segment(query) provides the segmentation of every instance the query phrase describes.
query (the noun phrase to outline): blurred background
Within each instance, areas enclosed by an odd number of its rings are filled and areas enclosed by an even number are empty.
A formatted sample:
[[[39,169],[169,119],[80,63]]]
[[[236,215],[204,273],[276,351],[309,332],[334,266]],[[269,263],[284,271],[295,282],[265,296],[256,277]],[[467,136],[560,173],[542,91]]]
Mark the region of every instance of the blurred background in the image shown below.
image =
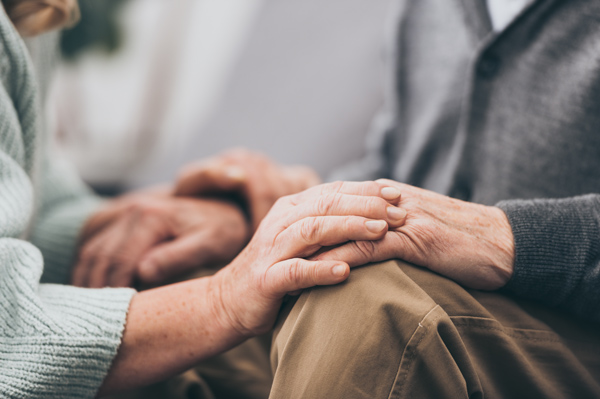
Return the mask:
[[[61,40],[62,57],[47,93],[47,112],[52,134],[66,157],[73,161],[84,179],[100,193],[114,194],[151,184],[172,180],[180,166],[188,162],[214,155],[228,148],[244,147],[260,151],[285,164],[308,164],[324,176],[337,167],[362,155],[365,134],[382,101],[383,31],[390,0],[81,0],[82,22],[71,30],[63,32]]]

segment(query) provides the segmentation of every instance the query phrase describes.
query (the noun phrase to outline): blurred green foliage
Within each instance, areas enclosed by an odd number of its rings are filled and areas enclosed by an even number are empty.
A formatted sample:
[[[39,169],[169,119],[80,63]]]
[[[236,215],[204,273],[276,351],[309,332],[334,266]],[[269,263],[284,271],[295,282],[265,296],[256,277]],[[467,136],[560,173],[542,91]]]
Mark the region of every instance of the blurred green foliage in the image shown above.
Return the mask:
[[[81,13],[81,19],[78,24],[73,27],[62,32],[60,47],[63,57],[68,60],[74,60],[86,50],[92,47],[101,48],[110,53],[115,52],[119,47],[122,42],[123,38],[122,32],[118,24],[118,12],[122,5],[129,0],[79,0],[79,4]]]

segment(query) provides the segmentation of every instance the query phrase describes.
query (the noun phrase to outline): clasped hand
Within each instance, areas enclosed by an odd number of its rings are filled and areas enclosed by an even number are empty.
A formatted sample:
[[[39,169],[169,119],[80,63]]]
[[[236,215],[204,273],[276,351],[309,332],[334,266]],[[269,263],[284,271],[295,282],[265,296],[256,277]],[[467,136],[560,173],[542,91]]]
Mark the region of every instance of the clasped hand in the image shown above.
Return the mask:
[[[404,184],[389,180],[378,181],[396,191],[396,195],[402,194],[400,205],[408,214],[406,224],[392,230],[380,241],[355,241],[320,255],[318,259],[345,260],[352,266],[393,259],[401,259],[425,267],[453,279],[470,288],[493,290],[504,286],[512,276],[514,259],[514,240],[511,227],[504,212],[499,208],[462,201]],[[198,164],[189,165],[181,172],[174,193],[182,195],[203,195],[207,193],[222,192],[236,193],[244,198],[255,223],[260,220],[277,196],[299,191],[314,182],[314,174],[306,169],[283,167],[258,154],[242,150],[236,150]]]
[[[213,317],[222,319],[226,330],[233,329],[241,336],[248,337],[266,332],[272,327],[283,298],[286,294],[318,285],[338,284],[349,276],[349,264],[342,259],[307,259],[322,249],[354,241],[377,241],[384,237],[389,228],[397,228],[403,224],[407,213],[393,204],[399,199],[386,193],[385,185],[374,182],[338,182],[314,187],[297,194],[283,197],[278,200],[261,223],[249,244],[228,266],[220,270],[212,279],[215,296],[219,298],[218,305]]]
[[[206,306],[212,310],[212,320],[241,339],[266,332],[271,328],[285,295],[318,285],[338,284],[348,278],[350,267],[343,259],[308,260],[322,249],[356,241],[382,240],[389,228],[397,228],[403,224],[407,213],[395,205],[399,198],[386,192],[385,185],[374,182],[338,182],[318,186],[277,200],[248,244],[231,263],[206,280]],[[127,215],[114,221],[116,228],[111,230],[111,221],[92,232],[74,272],[74,279],[82,285],[96,286],[125,284],[137,273],[136,264],[142,264],[150,257],[156,257],[156,251],[164,251],[165,256],[182,257],[181,253],[189,255],[206,248],[203,237],[194,233],[195,222],[190,219],[191,233],[186,235],[185,223],[179,223],[177,229],[162,220],[170,215],[165,209],[176,207],[171,211],[185,219],[194,212],[198,199],[178,198],[179,204],[171,198],[156,196],[140,209],[138,199],[124,200],[129,202]],[[188,236],[180,243],[167,241],[148,252],[156,242],[177,235]],[[231,205],[209,201],[201,206],[213,205],[210,214],[221,218],[219,206]],[[140,238],[135,246],[128,244],[128,236],[133,233]]]
[[[73,270],[72,279],[74,285],[95,288],[107,286],[131,286],[136,281],[148,284],[156,284],[197,268],[229,262],[239,252],[249,239],[250,229],[244,215],[238,206],[222,200],[174,197],[167,192],[143,192],[126,196],[110,202],[90,219],[83,232],[78,260]]]
[[[387,187],[382,196],[400,206],[395,212],[402,216],[407,214],[406,223],[392,225],[390,230],[378,240],[363,240],[346,237],[346,244],[333,248],[325,248],[311,259],[321,261],[343,261],[352,267],[390,259],[400,259],[425,267],[450,278],[470,288],[492,290],[503,287],[512,276],[514,259],[514,240],[511,227],[505,214],[498,208],[461,201],[411,186],[388,180],[380,180],[378,184]],[[104,230],[85,245],[74,275],[74,283],[95,287],[106,285],[128,285],[136,275],[143,280],[158,282],[161,277],[216,259],[224,261],[241,249],[252,229],[246,223],[240,210],[233,205],[216,201],[178,197],[182,207],[181,218],[187,218],[187,229],[156,229],[158,218],[151,212],[144,212],[146,224],[135,224],[140,220],[137,212],[131,212],[126,219],[115,223],[118,234]],[[234,158],[226,158],[208,166],[195,166],[182,175],[175,192],[181,191],[200,192],[208,190],[229,192],[240,189],[256,215],[253,219],[255,226],[267,206],[272,203],[274,195],[258,195],[253,188],[257,179],[262,182],[268,174],[276,184],[266,184],[265,192],[275,192],[274,187],[284,187],[288,191],[295,191],[308,184],[307,174],[295,184],[281,185],[283,181],[294,182],[293,174],[272,164],[263,175],[258,174],[259,166],[265,163],[260,157],[237,152]],[[365,216],[364,203],[354,197],[355,205],[346,204],[345,215]],[[232,165],[243,168],[246,179],[223,178]],[[332,185],[323,185],[286,198],[304,198]],[[195,201],[203,201],[204,216],[197,220],[192,217]],[[140,245],[127,246],[127,236],[133,230],[139,238]],[[244,253],[255,247],[257,241],[253,240]],[[353,183],[336,183],[341,187],[350,187]],[[214,224],[215,218],[225,222],[225,228],[218,223]],[[308,257],[308,252],[295,255],[300,258]],[[248,178],[250,171],[256,172],[256,177]],[[174,237],[155,248],[151,246]],[[276,223],[270,218],[265,224],[270,225]],[[269,258],[266,252],[259,257]],[[262,248],[271,248],[263,242]],[[274,208],[274,215],[281,212]],[[320,198],[322,205],[326,199]]]
[[[314,260],[345,259],[352,267],[390,259],[401,259],[427,268],[452,279],[467,287],[485,290],[494,290],[503,287],[512,276],[514,259],[514,240],[511,227],[507,218],[503,211],[496,207],[461,201],[426,190],[389,180],[378,180],[378,182],[398,192],[392,195],[402,195],[398,205],[407,211],[407,216],[404,224],[391,229],[381,241],[351,242],[318,255]]]

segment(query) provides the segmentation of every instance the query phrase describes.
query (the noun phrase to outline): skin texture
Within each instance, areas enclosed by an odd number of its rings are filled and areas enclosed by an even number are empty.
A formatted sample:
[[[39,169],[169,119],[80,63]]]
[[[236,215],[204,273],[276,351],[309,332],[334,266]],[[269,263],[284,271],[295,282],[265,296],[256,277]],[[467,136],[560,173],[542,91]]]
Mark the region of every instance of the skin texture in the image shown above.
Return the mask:
[[[351,240],[367,241],[381,239],[390,228],[399,227],[405,220],[388,217],[388,211],[398,199],[384,200],[382,193],[383,185],[373,182],[360,183],[336,183],[318,186],[299,194],[281,198],[265,218],[248,245],[231,263],[213,276],[141,292],[135,295],[131,304],[122,343],[117,356],[99,393],[105,394],[133,388],[163,379],[189,368],[201,360],[221,352],[252,336],[271,330],[284,296],[288,293],[317,285],[327,285],[339,283],[347,278],[350,270],[348,264],[342,260],[311,261],[305,259],[324,248],[345,243]]]
[[[80,246],[79,257],[72,274],[73,285],[82,287],[99,288],[107,286],[122,287],[131,286],[137,281],[148,284],[156,284],[191,270],[216,264],[226,264],[245,246],[249,237],[249,227],[244,215],[236,205],[223,201],[210,199],[178,198],[157,193],[147,193],[147,195],[137,194],[108,205],[88,225]]]
[[[353,242],[319,255],[318,259],[349,259],[350,266],[358,266],[373,262],[398,258],[430,269],[471,288],[490,290],[499,289],[508,282],[513,273],[514,255],[514,240],[511,227],[503,211],[497,208],[457,200],[428,191],[389,180],[382,180],[381,183],[395,188],[403,196],[399,206],[408,212],[406,224],[398,229],[392,229],[383,240],[376,242]],[[265,197],[275,197],[282,182],[292,178],[273,163],[262,168],[269,171],[261,174],[250,172],[258,162],[265,165],[268,161],[258,155],[247,152],[235,166],[244,170],[236,174],[243,177],[242,192],[252,209],[256,200],[246,194],[252,191],[252,186],[260,186],[262,192],[268,193]],[[230,179],[226,176],[228,163],[217,160],[205,169],[190,168],[181,175],[175,191],[199,194],[221,190],[226,192],[231,189]],[[287,184],[289,190],[297,186]]]
[[[399,190],[395,195],[402,193],[399,205],[407,211],[407,217],[404,225],[390,229],[383,240],[375,242],[352,242],[325,252],[313,258],[318,260],[337,259],[346,259],[351,266],[357,266],[373,262],[397,258],[422,266],[452,279],[467,287],[485,290],[494,290],[503,287],[512,276],[514,264],[514,239],[511,227],[505,214],[501,209],[458,200],[421,189],[389,180],[379,180],[379,182]]]
[[[312,169],[301,166],[283,166],[277,164],[260,154],[241,149],[236,149],[224,153],[219,156],[193,164],[188,165],[181,170],[175,186],[174,193],[179,196],[194,196],[209,195],[213,193],[231,193],[238,194],[244,201],[247,206],[253,229],[254,231],[277,199],[283,196],[297,193],[320,183],[320,178]]]

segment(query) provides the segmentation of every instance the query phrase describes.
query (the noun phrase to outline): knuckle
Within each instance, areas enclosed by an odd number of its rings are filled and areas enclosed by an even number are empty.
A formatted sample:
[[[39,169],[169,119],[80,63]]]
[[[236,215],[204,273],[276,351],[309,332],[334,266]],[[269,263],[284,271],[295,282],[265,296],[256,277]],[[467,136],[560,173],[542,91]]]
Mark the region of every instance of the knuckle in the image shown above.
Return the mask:
[[[129,205],[129,211],[133,214],[140,216],[151,214],[154,212],[156,207],[153,201],[148,198],[141,198]]]
[[[81,261],[87,261],[91,259],[95,256],[96,252],[96,251],[93,247],[85,246],[85,247],[81,249],[79,257]]]
[[[336,181],[334,182],[328,183],[321,186],[322,190],[321,192],[324,193],[339,193],[342,189],[344,185],[344,181]]]
[[[301,268],[300,267],[300,261],[298,260],[293,260],[289,262],[285,272],[285,282],[288,284],[293,284],[298,281],[301,277],[300,272]]]
[[[294,206],[295,206],[299,205],[302,201],[303,197],[303,194],[299,193],[295,194],[287,196],[287,198],[290,204]]]
[[[319,279],[319,272],[318,268],[313,265],[303,269],[303,276],[306,281],[304,282],[310,285],[315,285],[318,283]]]
[[[371,241],[357,241],[354,243],[356,251],[365,258],[371,258],[375,255],[376,251],[375,243]]]
[[[364,197],[361,202],[360,209],[361,215],[367,216],[372,215],[380,215],[379,210],[383,209],[385,212],[385,200],[375,197]]]
[[[365,224],[360,224],[360,228],[358,223],[355,222],[357,222],[357,218],[352,216],[345,216],[343,220],[343,230],[349,235],[356,232],[361,231],[364,225]]]
[[[314,244],[318,240],[321,231],[322,225],[317,218],[305,218],[300,222],[299,233],[302,240],[309,244]]]
[[[281,209],[289,206],[290,204],[295,205],[299,202],[298,201],[297,195],[291,195],[289,196],[284,196],[279,198],[275,200],[273,207],[274,208]]]
[[[316,210],[317,214],[322,215],[326,215],[330,214],[335,203],[335,195],[323,195],[318,197],[316,204]]]
[[[373,197],[371,198],[372,204],[371,213],[372,213],[383,219],[387,219],[388,218],[388,214],[387,209],[389,205],[390,207],[390,203],[382,198],[378,197]]]
[[[96,254],[95,258],[96,262],[106,265],[107,268],[112,270],[113,269],[129,266],[133,263],[131,258],[126,252],[122,251],[116,251],[111,253],[105,252],[101,252]]]

